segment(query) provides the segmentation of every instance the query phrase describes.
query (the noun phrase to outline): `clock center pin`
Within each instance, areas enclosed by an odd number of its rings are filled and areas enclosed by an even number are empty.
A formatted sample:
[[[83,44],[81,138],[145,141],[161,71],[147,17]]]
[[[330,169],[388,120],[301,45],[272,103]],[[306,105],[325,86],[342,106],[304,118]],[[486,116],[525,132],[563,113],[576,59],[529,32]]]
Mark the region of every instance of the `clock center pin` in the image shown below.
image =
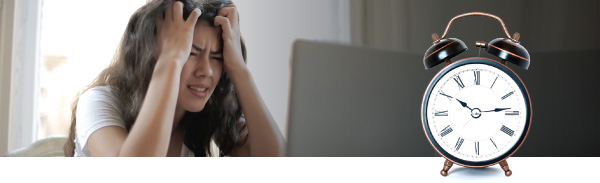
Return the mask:
[[[471,112],[471,116],[474,118],[479,118],[481,115],[481,110],[478,108],[474,108]]]

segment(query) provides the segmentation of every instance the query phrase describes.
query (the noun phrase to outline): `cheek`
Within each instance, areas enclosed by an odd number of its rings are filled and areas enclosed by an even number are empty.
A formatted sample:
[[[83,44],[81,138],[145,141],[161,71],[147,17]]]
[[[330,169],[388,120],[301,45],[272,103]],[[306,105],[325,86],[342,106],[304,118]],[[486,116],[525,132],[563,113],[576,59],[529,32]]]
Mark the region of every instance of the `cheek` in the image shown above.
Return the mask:
[[[213,72],[213,77],[216,79],[220,77],[222,72],[223,72],[223,62],[219,61],[212,61],[211,66],[211,68]]]
[[[220,78],[223,71],[222,68],[222,62],[218,61],[214,61],[212,65],[211,63],[211,68],[213,72],[213,88],[218,84],[221,78]]]

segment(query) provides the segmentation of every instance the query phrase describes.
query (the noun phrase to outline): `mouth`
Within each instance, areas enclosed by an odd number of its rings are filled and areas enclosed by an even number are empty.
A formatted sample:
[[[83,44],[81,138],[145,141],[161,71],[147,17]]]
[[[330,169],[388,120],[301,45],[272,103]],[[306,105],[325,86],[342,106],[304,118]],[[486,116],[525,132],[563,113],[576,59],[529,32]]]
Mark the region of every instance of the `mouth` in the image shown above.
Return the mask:
[[[195,95],[199,97],[206,97],[208,94],[208,88],[204,86],[200,85],[188,85],[187,87],[190,92]]]
[[[199,92],[203,92],[207,90],[207,88],[203,88],[191,86],[188,86],[188,88]]]

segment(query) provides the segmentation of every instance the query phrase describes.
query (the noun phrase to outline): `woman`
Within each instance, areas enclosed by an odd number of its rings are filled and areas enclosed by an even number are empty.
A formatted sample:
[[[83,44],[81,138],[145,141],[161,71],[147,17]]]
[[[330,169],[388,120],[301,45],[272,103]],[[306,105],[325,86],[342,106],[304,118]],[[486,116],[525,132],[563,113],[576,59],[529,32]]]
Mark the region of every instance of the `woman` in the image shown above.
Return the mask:
[[[211,142],[218,146],[218,156],[278,156],[284,142],[282,135],[261,98],[245,63],[245,47],[240,35],[237,9],[229,0],[203,1],[187,1],[153,0],[136,11],[131,17],[121,42],[120,47],[110,66],[104,70],[74,104],[69,139],[65,146],[65,155],[70,156],[208,156],[215,155],[216,148],[211,148]]]

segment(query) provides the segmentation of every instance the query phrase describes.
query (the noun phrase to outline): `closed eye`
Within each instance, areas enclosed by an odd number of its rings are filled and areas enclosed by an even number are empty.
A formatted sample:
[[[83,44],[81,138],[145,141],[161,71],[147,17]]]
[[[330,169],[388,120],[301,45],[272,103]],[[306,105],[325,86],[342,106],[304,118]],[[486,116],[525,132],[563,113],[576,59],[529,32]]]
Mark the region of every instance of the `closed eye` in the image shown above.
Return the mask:
[[[223,62],[224,61],[222,57],[211,57],[211,59],[212,59]]]

